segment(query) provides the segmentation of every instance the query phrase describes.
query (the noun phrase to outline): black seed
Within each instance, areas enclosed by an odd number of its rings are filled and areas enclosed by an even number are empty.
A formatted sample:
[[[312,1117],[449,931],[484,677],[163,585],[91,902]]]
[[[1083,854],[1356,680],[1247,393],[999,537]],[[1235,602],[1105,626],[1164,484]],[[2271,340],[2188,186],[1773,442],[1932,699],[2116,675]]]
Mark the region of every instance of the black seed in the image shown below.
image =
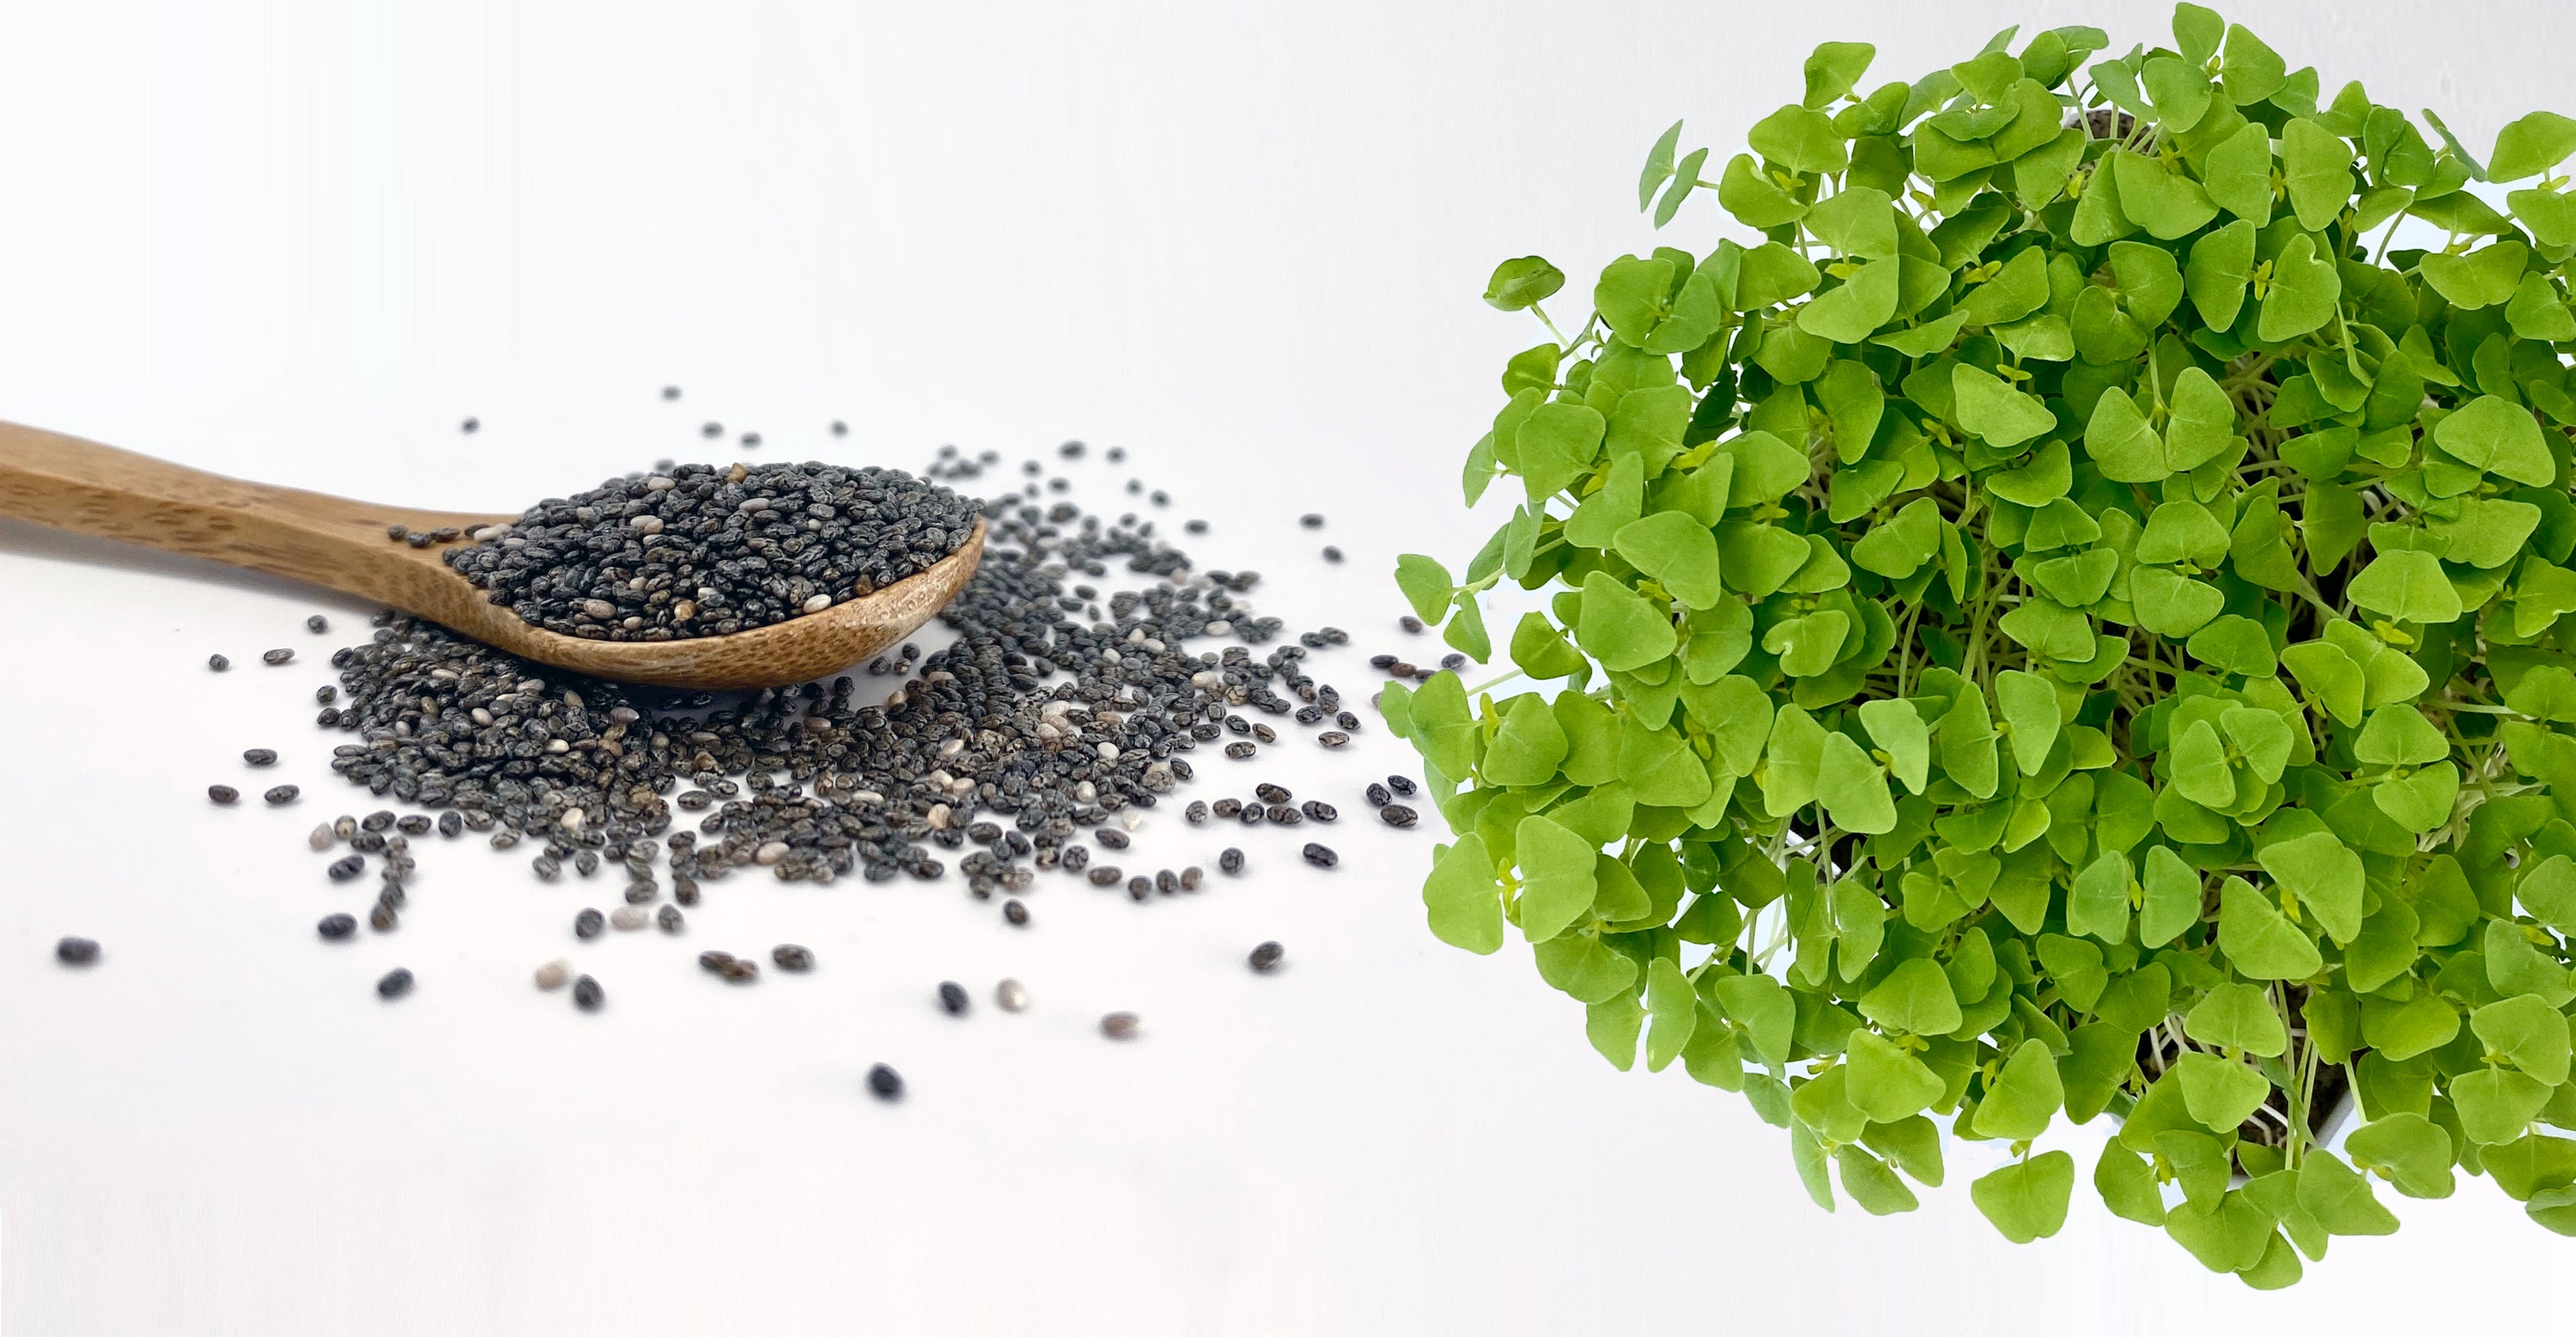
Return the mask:
[[[1192,824],[1203,824],[1210,816],[1210,807],[1205,801],[1193,800],[1184,810],[1184,819]]]
[[[662,389],[661,396],[665,401],[675,401],[681,397],[681,388],[676,385],[667,385]]]
[[[736,959],[729,953],[718,950],[711,950],[700,953],[698,962],[702,968],[712,972],[716,972],[733,963]]]
[[[1153,880],[1141,875],[1129,879],[1126,888],[1132,900],[1143,901],[1150,895],[1154,888]]]
[[[1383,783],[1372,782],[1366,787],[1365,796],[1371,806],[1382,807],[1392,802],[1392,794]]]
[[[1334,806],[1317,800],[1309,800],[1300,806],[1306,818],[1314,821],[1328,823],[1338,820],[1338,811]]]
[[[1270,973],[1279,965],[1284,955],[1284,947],[1276,941],[1265,941],[1254,948],[1248,956],[1248,964],[1257,973]]]
[[[1228,848],[1221,853],[1219,860],[1219,870],[1230,875],[1239,874],[1245,866],[1245,857],[1242,851],[1236,848]]]
[[[323,614],[310,615],[306,620],[305,625],[308,632],[319,634],[327,632],[330,626],[328,619]]]
[[[585,908],[578,912],[572,925],[577,938],[586,940],[598,937],[605,929],[606,917],[596,908]]]
[[[1029,923],[1030,913],[1025,904],[1015,898],[1006,900],[1002,911],[1006,921],[1015,926],[1025,926]]]
[[[1338,864],[1338,855],[1329,848],[1320,844],[1308,843],[1303,847],[1302,854],[1305,861],[1312,865],[1322,868],[1332,868]]]
[[[290,648],[271,649],[263,653],[262,658],[264,663],[271,666],[284,665],[292,660],[295,652]]]
[[[1344,561],[1344,555],[1341,549],[1335,546],[1328,545],[1321,550],[1321,555],[1326,562],[1338,564]]]
[[[1401,828],[1408,828],[1414,826],[1418,820],[1418,813],[1412,808],[1404,805],[1391,803],[1381,807],[1379,811],[1382,820],[1388,825]]]
[[[407,836],[426,835],[435,825],[430,817],[422,814],[407,814],[397,820],[396,828]]]
[[[253,748],[245,751],[242,756],[246,764],[255,767],[265,767],[274,764],[278,759],[278,753],[272,749],[262,748]]]
[[[578,1009],[588,1012],[596,1012],[604,1003],[604,991],[594,977],[584,974],[575,979],[572,988],[572,1000]]]
[[[370,909],[368,920],[371,927],[378,932],[389,932],[398,926],[398,917],[395,907],[381,900]]]
[[[684,930],[685,920],[678,907],[666,904],[661,907],[656,915],[657,927],[666,934],[676,935]]]
[[[410,992],[414,984],[414,975],[406,968],[397,967],[379,979],[375,987],[381,998],[389,1000],[400,998]]]
[[[460,425],[461,431],[466,434],[472,434],[479,430],[479,419],[472,417],[466,417]]]
[[[101,950],[98,941],[82,937],[68,936],[58,940],[55,950],[57,959],[61,964],[84,967],[94,964],[99,958]]]
[[[1092,885],[1100,887],[1114,886],[1120,881],[1123,875],[1121,870],[1114,866],[1098,865],[1091,868],[1086,876]]]
[[[1398,775],[1390,775],[1387,779],[1388,786],[1397,796],[1412,796],[1416,791],[1415,782],[1406,776]]]
[[[1244,807],[1240,800],[1228,797],[1216,800],[1210,808],[1212,815],[1219,819],[1234,819]]]
[[[938,986],[937,994],[940,1005],[944,1011],[953,1016],[963,1015],[968,1009],[970,1001],[967,993],[963,986],[953,981],[943,982]]]
[[[211,801],[218,805],[230,805],[236,803],[240,797],[239,791],[230,786],[217,784],[209,786],[207,792]]]
[[[883,1063],[877,1063],[868,1071],[867,1082],[870,1091],[881,1100],[892,1102],[901,1097],[904,1087],[903,1079],[893,1068]]]
[[[1263,782],[1256,785],[1255,793],[1265,804],[1283,804],[1293,800],[1293,792],[1272,782]]]
[[[1130,839],[1125,832],[1116,828],[1104,827],[1094,831],[1094,839],[1103,847],[1114,850],[1123,850],[1130,846]]]
[[[808,972],[814,964],[814,954],[805,947],[792,944],[781,944],[773,949],[772,959],[779,969],[791,972]]]
[[[218,653],[209,656],[208,666],[212,672],[223,672],[229,669],[231,662],[227,656]]]
[[[1300,517],[1299,522],[1302,527],[1309,529],[1318,529],[1324,526],[1325,520],[1321,514],[1309,513]]]
[[[1205,520],[1193,519],[1185,522],[1184,530],[1191,535],[1202,535],[1209,532],[1209,525]]]

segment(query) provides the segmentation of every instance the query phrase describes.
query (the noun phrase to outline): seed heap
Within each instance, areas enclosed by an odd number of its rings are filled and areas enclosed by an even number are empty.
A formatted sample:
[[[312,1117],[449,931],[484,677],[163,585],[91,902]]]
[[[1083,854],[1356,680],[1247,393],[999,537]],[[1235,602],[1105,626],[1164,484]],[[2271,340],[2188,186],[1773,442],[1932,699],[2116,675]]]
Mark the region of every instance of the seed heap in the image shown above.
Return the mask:
[[[511,523],[479,531],[475,544],[446,551],[447,563],[530,624],[565,635],[620,641],[658,641],[734,633],[818,612],[923,571],[953,553],[972,529],[980,504],[902,471],[809,464],[690,466],[610,481],[570,498],[544,500]]]

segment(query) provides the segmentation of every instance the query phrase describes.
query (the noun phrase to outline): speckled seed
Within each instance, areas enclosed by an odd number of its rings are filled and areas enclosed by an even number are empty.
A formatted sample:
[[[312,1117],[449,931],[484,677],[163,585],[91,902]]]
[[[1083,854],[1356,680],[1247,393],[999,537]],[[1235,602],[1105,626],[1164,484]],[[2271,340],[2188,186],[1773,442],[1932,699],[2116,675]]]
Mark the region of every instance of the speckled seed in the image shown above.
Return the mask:
[[[995,988],[995,1003],[1004,1010],[1015,1013],[1025,1010],[1029,1002],[1029,996],[1025,986],[1015,979],[1006,978],[1000,981]]]
[[[1150,895],[1153,889],[1152,879],[1141,875],[1129,879],[1126,888],[1132,900],[1143,901]]]
[[[277,786],[265,791],[262,799],[271,806],[282,806],[293,802],[300,796],[300,787],[290,784]]]
[[[227,785],[216,784],[209,786],[207,792],[211,801],[218,805],[231,805],[239,800],[239,790]]]
[[[100,956],[100,945],[94,940],[68,935],[57,942],[55,952],[58,962],[67,965],[84,967],[94,964]]]
[[[328,877],[335,882],[341,882],[353,880],[365,873],[366,861],[362,855],[351,854],[334,861],[326,870]]]
[[[1365,794],[1368,803],[1374,807],[1382,807],[1392,802],[1392,794],[1382,783],[1372,782],[1366,787]]]
[[[641,907],[629,905],[618,907],[608,916],[611,927],[619,931],[632,931],[641,929],[651,924],[651,913]]]
[[[584,974],[573,983],[572,1000],[581,1011],[596,1012],[604,1004],[604,990],[593,977]]]
[[[1201,867],[1194,865],[1182,869],[1179,878],[1182,891],[1194,891],[1198,890],[1204,878],[1204,871]]]
[[[1116,1011],[1104,1015],[1099,1022],[1103,1034],[1110,1039],[1123,1041],[1132,1039],[1138,1034],[1139,1018],[1134,1012]]]
[[[1221,853],[1218,863],[1220,871],[1230,875],[1239,874],[1245,866],[1245,857],[1242,851],[1236,848],[1228,848]]]
[[[904,1087],[903,1079],[892,1067],[883,1063],[876,1063],[867,1074],[867,1083],[870,1090],[880,1100],[891,1102],[900,1098]]]
[[[732,957],[718,967],[718,971],[728,982],[738,984],[756,982],[759,974],[757,962]]]
[[[327,941],[339,941],[351,938],[356,931],[357,921],[351,914],[335,913],[323,917],[317,924],[317,931],[320,937]]]
[[[382,977],[376,984],[376,990],[382,998],[389,1000],[401,998],[410,992],[415,982],[413,973],[406,968],[397,967]]]
[[[242,753],[245,764],[255,767],[264,767],[272,765],[278,760],[278,754],[275,750],[266,748],[251,748]]]
[[[1194,800],[1184,809],[1185,820],[1192,824],[1202,824],[1208,819],[1210,812],[1208,804],[1204,801]]]
[[[601,912],[594,908],[586,908],[578,912],[573,922],[573,928],[577,938],[586,940],[598,937],[605,928],[605,918]]]
[[[1394,794],[1400,797],[1408,797],[1416,793],[1416,785],[1410,778],[1400,775],[1390,775],[1386,782]]]
[[[1425,625],[1418,617],[1408,614],[1399,618],[1399,626],[1408,633],[1419,634],[1424,630]]]
[[[1338,856],[1333,850],[1320,844],[1308,843],[1303,847],[1302,856],[1308,864],[1321,868],[1333,868],[1338,862]]]
[[[735,959],[730,953],[719,950],[709,950],[699,954],[698,963],[702,968],[711,972],[718,972],[726,965],[732,963]]]
[[[1007,922],[1014,926],[1026,926],[1030,919],[1030,912],[1022,901],[1014,898],[1006,900],[1003,909],[1003,914]]]
[[[969,997],[962,985],[952,981],[940,983],[937,990],[938,1001],[943,1010],[953,1016],[963,1015],[969,1008]]]
[[[1301,805],[1301,811],[1307,819],[1318,822],[1329,823],[1338,820],[1338,810],[1331,805],[1318,800],[1308,800]]]
[[[1330,730],[1317,735],[1317,742],[1328,749],[1337,749],[1346,745],[1350,740],[1350,735],[1339,730]]]
[[[380,900],[370,911],[368,921],[372,929],[378,932],[389,932],[398,926],[398,918],[394,907]]]
[[[656,924],[663,933],[675,935],[681,933],[685,926],[684,917],[678,907],[668,904],[661,906],[655,917]]]
[[[571,978],[574,970],[568,961],[559,959],[539,967],[534,974],[535,986],[544,991],[552,991],[563,987]]]
[[[262,656],[263,662],[268,665],[275,666],[284,665],[293,659],[295,652],[292,648],[279,648],[266,651]]]
[[[1254,948],[1247,958],[1251,969],[1258,973],[1271,973],[1279,965],[1284,955],[1284,947],[1276,941],[1265,941]]]
[[[1122,870],[1114,866],[1099,865],[1091,867],[1086,876],[1093,886],[1108,887],[1116,885],[1122,878]]]
[[[781,944],[774,948],[772,958],[779,969],[792,972],[808,972],[814,964],[814,954],[805,947],[792,944]]]
[[[309,616],[306,620],[305,625],[308,632],[319,634],[327,632],[330,625],[328,619],[324,615],[316,614]]]
[[[1255,793],[1264,804],[1284,804],[1293,800],[1293,792],[1272,782],[1263,782],[1255,786]]]
[[[1379,814],[1383,822],[1391,826],[1401,828],[1408,828],[1414,826],[1418,820],[1418,813],[1413,808],[1400,804],[1390,803],[1380,808]]]
[[[220,673],[229,670],[231,662],[227,656],[218,653],[209,656],[208,666],[211,671]]]

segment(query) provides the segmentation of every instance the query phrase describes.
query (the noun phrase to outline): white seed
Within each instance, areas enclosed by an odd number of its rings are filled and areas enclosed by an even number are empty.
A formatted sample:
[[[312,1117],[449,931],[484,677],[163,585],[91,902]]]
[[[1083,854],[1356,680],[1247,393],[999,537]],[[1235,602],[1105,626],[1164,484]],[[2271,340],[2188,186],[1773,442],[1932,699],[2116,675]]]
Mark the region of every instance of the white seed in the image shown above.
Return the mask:
[[[1103,741],[1098,744],[1096,750],[1103,759],[1113,761],[1118,758],[1120,749],[1113,743]]]
[[[542,990],[550,991],[563,987],[571,978],[573,971],[570,961],[558,959],[538,968],[534,976],[535,985]]]
[[[1018,1012],[1025,1010],[1029,1002],[1029,996],[1025,986],[1015,979],[1005,978],[998,983],[995,990],[996,1004],[1005,1011]]]
[[[613,604],[603,600],[592,599],[583,601],[580,607],[583,614],[595,620],[605,620],[616,616],[616,609]]]
[[[642,929],[651,922],[651,916],[644,907],[629,905],[620,907],[613,911],[610,917],[611,926],[620,931],[630,931]]]
[[[328,849],[336,839],[334,828],[328,824],[316,826],[307,838],[312,849],[318,851]]]
[[[582,830],[586,817],[585,809],[574,808],[566,811],[559,820],[560,827],[567,832],[576,833]]]
[[[932,805],[926,816],[927,823],[934,829],[944,829],[950,824],[952,813],[950,806],[942,803]]]
[[[496,723],[496,719],[487,708],[477,707],[471,711],[471,717],[478,726],[490,727]]]
[[[1213,636],[1223,636],[1231,633],[1232,629],[1230,621],[1224,620],[1217,620],[1207,623],[1205,629],[1205,634]]]
[[[754,852],[754,861],[761,865],[773,865],[788,853],[790,848],[785,841],[772,841],[759,846]]]
[[[663,521],[659,517],[648,515],[634,516],[630,521],[630,525],[639,532],[647,535],[661,533],[664,527]]]
[[[816,594],[802,603],[802,611],[807,614],[819,613],[832,606],[832,598],[827,594]]]
[[[570,745],[565,739],[551,739],[546,747],[546,751],[551,754],[560,754],[569,753]]]

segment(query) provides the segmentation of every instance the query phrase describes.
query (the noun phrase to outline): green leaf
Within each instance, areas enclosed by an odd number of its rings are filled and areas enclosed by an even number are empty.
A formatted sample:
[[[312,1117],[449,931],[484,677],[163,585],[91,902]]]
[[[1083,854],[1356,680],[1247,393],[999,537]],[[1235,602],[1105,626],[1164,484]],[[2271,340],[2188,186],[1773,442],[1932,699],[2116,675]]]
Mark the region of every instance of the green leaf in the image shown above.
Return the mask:
[[[2194,1040],[2263,1057],[2278,1057],[2287,1051],[2287,1033],[2266,991],[2256,986],[2239,983],[2216,984],[2184,1018],[2185,1034]]]
[[[1607,999],[1587,1002],[1586,1035],[1595,1050],[1622,1072],[1629,1071],[1634,1063],[1638,1041],[1645,1017],[1644,1010],[1632,994],[1623,992]]]
[[[2107,849],[2078,875],[2068,897],[2067,931],[2115,944],[2124,941],[2128,935],[2130,866],[2124,853]]]
[[[1996,703],[2008,730],[2015,760],[2023,775],[2038,773],[2057,737],[2063,718],[2055,688],[2042,677],[2018,670],[2005,670],[1995,676]]]
[[[2449,755],[2449,743],[2441,732],[2412,705],[2389,705],[2372,712],[2353,745],[2355,757],[2366,764],[2383,766],[2418,765],[2443,760]]]
[[[2522,1071],[2490,1066],[2452,1078],[2448,1092],[2458,1113],[2462,1132],[2471,1143],[2498,1144],[2520,1138],[2550,1099],[2550,1087]]]
[[[2428,253],[2422,258],[2421,271],[2423,279],[2455,307],[2475,309],[2507,302],[2518,288],[2528,259],[2529,249],[2519,241],[2501,240],[2467,254]]]
[[[2321,640],[2287,646],[2279,656],[2303,690],[2336,720],[2348,726],[2361,722],[2365,685],[2364,671],[2339,647]]]
[[[1898,253],[1895,210],[1889,194],[1869,186],[1851,186],[1812,206],[1805,220],[1806,229],[1842,256],[1876,260],[1893,259]]]
[[[2287,80],[2285,60],[2241,25],[2231,24],[2227,30],[2222,53],[2222,84],[2229,98],[2239,106],[2264,101],[2280,91]]]
[[[1905,1119],[1934,1104],[1945,1088],[1940,1076],[1896,1044],[1864,1027],[1851,1030],[1845,1048],[1847,1059],[1846,1099],[1874,1122],[1887,1123]]]
[[[1874,1215],[1885,1215],[1912,1210],[1919,1205],[1916,1195],[1884,1163],[1857,1145],[1845,1143],[1835,1149],[1834,1160],[1840,1171],[1843,1190],[1866,1211]]]
[[[1829,608],[1777,623],[1763,636],[1763,649],[1779,658],[1781,671],[1795,678],[1815,677],[1828,671],[1835,663],[1851,628],[1849,616],[1838,610]]]
[[[1684,605],[1696,609],[1714,608],[1726,595],[1720,579],[1720,554],[1711,530],[1691,516],[1675,511],[1665,511],[1638,519],[1618,529],[1611,544],[1623,559],[1657,582]]]
[[[2354,1130],[2348,1137],[2344,1149],[2357,1165],[2387,1177],[2407,1196],[2428,1199],[2446,1198],[2454,1191],[2454,1150],[2449,1133],[2420,1114],[2398,1113],[2382,1116]]]
[[[2364,884],[2362,858],[2338,836],[2328,831],[2317,831],[2289,840],[2275,842],[2258,851],[2257,858],[2268,873],[2284,887],[2290,890],[2336,942],[2350,942],[2360,931]]]
[[[2116,150],[2106,158],[2115,176],[2121,213],[2158,240],[2175,240],[2193,233],[2216,217],[2217,207],[2201,184],[2147,156]]]
[[[2254,229],[2270,222],[2272,161],[2269,132],[2262,124],[2249,122],[2210,150],[2203,164],[2203,179],[2210,198],[2246,224],[2243,244],[2247,268],[2250,275]],[[2233,224],[2210,233],[2213,238],[2229,231]],[[2212,318],[2212,326],[2226,327]]]
[[[2193,1051],[2181,1054],[2175,1064],[2188,1111],[2195,1121],[2212,1130],[2223,1133],[2235,1129],[2259,1107],[2269,1095],[2273,1087],[2259,1072],[2243,1063],[2217,1055]]]
[[[1648,600],[1606,574],[1596,570],[1585,577],[1576,629],[1577,642],[1606,669],[1627,672],[1670,657],[1679,640],[1671,621]]]
[[[2420,992],[2403,1003],[2375,997],[2362,999],[2362,1034],[2366,1042],[2388,1061],[2402,1061],[2445,1045],[2459,1032],[2459,1014],[2440,996]]]
[[[1991,1172],[1971,1183],[1971,1200],[2004,1237],[2018,1245],[2054,1235],[2064,1223],[2074,1177],[2073,1161],[2070,1153],[2061,1150],[2044,1153]]]
[[[1417,554],[1399,555],[1395,572],[1396,583],[1414,611],[1424,622],[1436,625],[1445,617],[1456,587],[1445,568],[1434,559]]]
[[[2400,1225],[2395,1215],[2377,1201],[2367,1179],[2323,1147],[2309,1149],[2302,1157],[2298,1168],[2297,1203],[2325,1229],[2335,1235],[2366,1236],[2393,1234]]]
[[[1592,465],[1606,431],[1606,418],[1586,405],[1557,402],[1539,405],[1519,427],[1516,440],[1520,471],[1531,503],[1536,506],[1570,485]]]
[[[2320,233],[2332,224],[2352,197],[2354,153],[2348,143],[2307,118],[2293,118],[2281,129],[2282,161],[2286,191],[2303,230]]]
[[[2040,401],[2013,388],[1989,372],[1961,362],[1953,370],[1953,391],[1958,423],[1966,430],[2005,451],[2053,427],[2055,419]]]
[[[2458,594],[2433,554],[2415,549],[2381,552],[2348,586],[2347,594],[2354,604],[2400,622],[2435,624],[2455,621],[2464,611]]]
[[[2200,919],[2203,889],[2200,877],[2171,849],[2160,844],[2148,850],[2142,879],[2146,898],[2138,920],[2140,944],[2154,948],[2172,940]]]
[[[2507,323],[2518,338],[2547,342],[2576,341],[2576,318],[2548,277],[2535,273],[2526,273],[2507,305]]]
[[[1432,933],[1442,941],[1477,954],[1492,954],[1503,942],[1502,892],[1493,859],[1480,835],[1471,833],[1440,851],[1422,892]]]
[[[2295,235],[2276,257],[2269,291],[2262,300],[2256,336],[2267,343],[2283,343],[2325,326],[2334,316],[2341,291],[2341,282],[2332,260],[2316,256],[2314,243],[2306,233]]]
[[[1651,205],[1659,188],[1675,174],[1675,155],[1683,122],[1677,119],[1658,139],[1651,149],[1641,175],[1639,185],[1639,208],[1642,212]]]
[[[1963,1016],[1942,967],[1926,958],[1908,959],[1859,999],[1861,1015],[1887,1029],[1920,1036],[1944,1036],[1957,1029]]]
[[[1522,883],[1518,905],[1520,924],[1526,938],[1534,943],[1556,938],[1590,911],[1596,892],[1595,861],[1597,847],[1549,817],[1533,815],[1520,820],[1514,835],[1516,854],[1521,870]]]
[[[2555,1087],[2567,1082],[2570,1066],[2570,1040],[2568,1018],[2535,996],[2523,995],[2488,1004],[2471,1013],[2471,1027],[2492,1053],[2497,1053],[2546,1086]]]
[[[2184,369],[2175,380],[2172,414],[2166,433],[2168,460],[2177,471],[2188,471],[2225,454],[2234,443],[2236,415],[2233,403],[2212,376],[2196,365]]]
[[[1570,676],[1585,669],[1586,661],[1543,614],[1533,611],[1524,614],[1516,626],[1509,645],[1509,656],[1513,663],[1532,679],[1541,681]]]
[[[1646,1042],[1648,1071],[1660,1072],[1686,1047],[1698,1023],[1698,997],[1676,963],[1666,956],[1656,956],[1647,966],[1646,1004],[1650,1023]]]
[[[1492,273],[1483,299],[1499,310],[1512,311],[1528,308],[1552,295],[1562,288],[1566,276],[1546,260],[1536,255],[1503,261]],[[1667,138],[1679,131],[1677,124]]]
[[[1755,124],[1748,133],[1747,142],[1759,155],[1793,172],[1823,174],[1841,171],[1849,162],[1846,140],[1834,130],[1831,119],[1818,111],[1795,105],[1784,106]]]
[[[1486,780],[1495,785],[1538,786],[1554,778],[1568,751],[1568,739],[1545,699],[1534,693],[1513,697],[1504,711],[1500,729],[1488,743],[1480,768]]]
[[[2015,1048],[1977,1106],[1973,1127],[1980,1135],[2014,1141],[2027,1141],[2043,1134],[2064,1102],[2064,1091],[2055,1060],[2046,1043],[2033,1038]]]
[[[2273,674],[2277,663],[2268,637],[2261,624],[2243,616],[2230,614],[2217,618],[2190,636],[2186,647],[2193,658],[2228,672],[2267,678]]]
[[[1484,624],[1480,606],[1472,593],[1462,590],[1455,597],[1456,614],[1443,630],[1443,642],[1481,664],[1491,658],[1491,643]]]
[[[1971,290],[1960,306],[1969,324],[1989,326],[2016,321],[2046,305],[2050,295],[2045,249],[2031,246],[2019,252],[1988,280]]]
[[[1883,770],[1847,735],[1833,731],[1825,736],[1817,780],[1817,795],[1836,825],[1846,830],[1870,835],[1892,831],[1896,824],[1896,813]]]
[[[1875,55],[1875,47],[1869,43],[1828,41],[1819,44],[1805,61],[1803,68],[1805,83],[1804,107],[1820,109],[1850,93],[1869,66]]]
[[[2094,1185],[2105,1204],[2115,1215],[2145,1225],[2162,1227],[2165,1219],[2165,1209],[2154,1171],[2144,1158],[2112,1141],[2105,1144],[2094,1175]]]
[[[1928,729],[1918,709],[1909,701],[1899,699],[1864,702],[1858,712],[1863,726],[1873,740],[1889,757],[1889,772],[1899,779],[1910,792],[1920,794],[1928,780],[1930,753]]]
[[[2230,877],[2222,888],[2219,939],[2229,961],[2239,973],[2254,979],[2305,980],[2322,970],[2322,958],[2313,942],[2241,878]]]
[[[2576,152],[2576,120],[2547,111],[2534,111],[2506,125],[2499,133],[2490,155],[2486,179],[2497,184],[2544,174]]]
[[[2445,417],[2433,428],[2432,437],[2445,453],[2475,468],[2539,488],[2551,485],[2555,471],[2538,424],[2530,411],[2495,395],[2481,395]]]

